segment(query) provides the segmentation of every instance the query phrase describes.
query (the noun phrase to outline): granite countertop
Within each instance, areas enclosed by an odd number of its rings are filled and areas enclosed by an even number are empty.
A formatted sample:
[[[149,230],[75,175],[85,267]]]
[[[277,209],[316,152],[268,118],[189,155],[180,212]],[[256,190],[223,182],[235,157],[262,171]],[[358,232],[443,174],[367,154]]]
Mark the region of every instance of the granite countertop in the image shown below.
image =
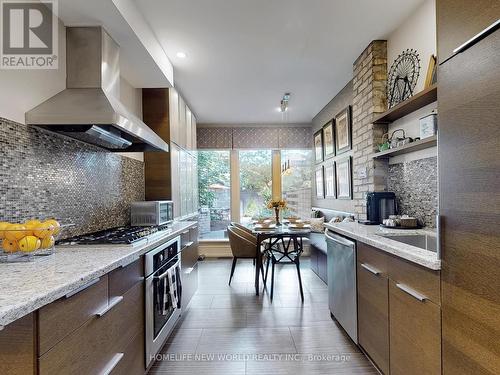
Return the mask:
[[[174,223],[171,231],[166,232],[163,236],[156,237],[148,243],[141,244],[136,246],[105,245],[101,246],[56,246],[55,254],[45,257],[41,257],[32,262],[20,263],[0,263],[0,328],[46,305],[83,286],[92,280],[102,276],[119,267],[131,263],[159,244],[177,236],[197,223],[187,221]]]
[[[436,237],[436,232],[428,229],[418,229],[412,230],[390,229],[372,225],[365,225],[354,222],[346,223],[342,222],[333,224],[325,223],[325,227],[337,233],[354,239],[377,248],[381,250],[404,259],[433,270],[440,270],[441,266],[441,262],[438,258],[437,253],[417,247],[405,244],[382,236],[383,235],[399,234],[400,235],[410,235],[423,234]]]

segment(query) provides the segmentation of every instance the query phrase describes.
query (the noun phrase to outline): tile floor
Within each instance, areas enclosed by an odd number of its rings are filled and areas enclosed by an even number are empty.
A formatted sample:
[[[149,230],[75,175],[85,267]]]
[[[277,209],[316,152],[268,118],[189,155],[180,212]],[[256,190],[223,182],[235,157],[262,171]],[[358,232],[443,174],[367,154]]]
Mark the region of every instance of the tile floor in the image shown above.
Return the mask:
[[[319,374],[378,374],[375,369],[329,316],[327,286],[309,269],[308,260],[303,260],[302,273],[305,300],[302,304],[298,290],[298,284],[295,267],[291,265],[277,266],[274,301],[270,301],[267,290],[258,297],[254,294],[252,261],[239,260],[231,286],[228,282],[231,264],[229,259],[203,261],[199,263],[199,288],[189,307],[165,346],[161,357],[151,369],[150,374],[201,374],[205,375],[270,374],[274,375]]]

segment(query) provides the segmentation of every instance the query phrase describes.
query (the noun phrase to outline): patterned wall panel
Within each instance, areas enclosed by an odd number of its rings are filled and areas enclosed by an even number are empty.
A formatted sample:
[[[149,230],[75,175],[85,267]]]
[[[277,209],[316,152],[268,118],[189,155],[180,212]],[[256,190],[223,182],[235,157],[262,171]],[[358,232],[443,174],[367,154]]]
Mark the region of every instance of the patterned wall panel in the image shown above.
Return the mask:
[[[232,128],[220,128],[212,127],[208,128],[198,127],[197,130],[197,147],[200,149],[219,149],[226,148],[224,149],[232,148]]]
[[[279,147],[279,128],[261,127],[248,127],[246,128],[233,128],[233,148],[238,149],[274,149]]]
[[[0,220],[19,221],[34,217],[42,219],[53,216],[64,224],[72,222],[75,226],[65,231],[66,235],[75,235],[128,224],[130,202],[144,199],[144,164],[136,160],[114,154],[97,147],[64,137],[45,132],[33,127],[0,119]]]
[[[290,127],[288,128],[279,128],[279,149],[304,149],[312,148],[312,132],[310,127],[301,127],[301,128]]]
[[[304,149],[312,148],[312,133],[310,127],[247,127],[243,126],[241,127],[199,127],[197,130],[197,145],[199,149],[299,149]]]

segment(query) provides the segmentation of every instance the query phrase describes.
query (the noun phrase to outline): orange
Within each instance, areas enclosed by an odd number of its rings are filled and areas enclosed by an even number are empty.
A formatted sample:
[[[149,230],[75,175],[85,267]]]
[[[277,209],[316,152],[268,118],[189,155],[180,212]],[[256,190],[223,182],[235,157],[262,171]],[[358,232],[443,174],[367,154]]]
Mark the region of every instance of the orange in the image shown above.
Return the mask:
[[[3,248],[5,252],[14,252],[19,250],[17,241],[13,241],[6,239],[5,238],[2,242],[2,248]]]
[[[18,243],[19,247],[20,250],[24,252],[31,252],[36,250],[40,248],[41,242],[37,237],[33,236],[25,236],[25,237],[21,239]]]
[[[5,238],[13,241],[17,241],[26,236],[26,227],[20,224],[9,224],[4,232],[5,234]]]
[[[4,239],[5,238],[5,234],[4,231],[10,224],[11,223],[5,222],[0,222],[0,239]]]
[[[51,225],[54,227],[54,235],[58,235],[59,234],[61,225],[60,224],[57,220],[53,219],[47,219],[43,224],[48,226]]]
[[[53,235],[55,229],[53,225],[44,223],[42,223],[32,227],[33,233],[33,235],[41,239],[52,236],[52,233]]]
[[[41,247],[42,249],[46,249],[50,248],[54,245],[55,241],[55,240],[53,236],[49,236],[51,237],[45,237],[41,242]]]

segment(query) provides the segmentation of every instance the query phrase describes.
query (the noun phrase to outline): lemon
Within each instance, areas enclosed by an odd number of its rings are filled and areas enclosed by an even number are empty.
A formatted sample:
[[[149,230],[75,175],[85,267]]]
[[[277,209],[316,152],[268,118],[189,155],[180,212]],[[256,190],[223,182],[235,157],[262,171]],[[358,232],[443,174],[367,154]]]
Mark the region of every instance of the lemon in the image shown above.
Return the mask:
[[[41,242],[41,247],[42,249],[46,249],[50,248],[54,245],[55,241],[55,240],[53,236],[49,236],[51,237],[45,237]]]
[[[53,225],[44,223],[40,223],[32,227],[32,229],[33,235],[41,239],[52,236],[52,233],[53,235],[55,229]]]
[[[60,224],[57,220],[53,219],[47,219],[43,224],[48,226],[51,225],[54,227],[54,235],[58,235],[59,234],[61,225]]]
[[[15,252],[19,250],[17,241],[7,240],[9,239],[4,239],[2,242],[2,247],[5,252]]]
[[[5,238],[5,234],[4,231],[10,224],[11,223],[5,222],[0,222],[0,239],[4,239]]]
[[[4,232],[5,234],[5,238],[9,240],[16,241],[17,241],[26,236],[26,227],[20,224],[9,224]]]
[[[25,236],[25,237],[21,239],[18,243],[19,247],[20,250],[24,252],[31,252],[36,250],[40,248],[41,242],[37,237],[33,236]]]
[[[42,223],[39,220],[35,219],[30,219],[32,220],[25,221],[23,225],[26,227],[27,231],[26,230],[26,235],[33,235],[33,229],[34,229]]]

